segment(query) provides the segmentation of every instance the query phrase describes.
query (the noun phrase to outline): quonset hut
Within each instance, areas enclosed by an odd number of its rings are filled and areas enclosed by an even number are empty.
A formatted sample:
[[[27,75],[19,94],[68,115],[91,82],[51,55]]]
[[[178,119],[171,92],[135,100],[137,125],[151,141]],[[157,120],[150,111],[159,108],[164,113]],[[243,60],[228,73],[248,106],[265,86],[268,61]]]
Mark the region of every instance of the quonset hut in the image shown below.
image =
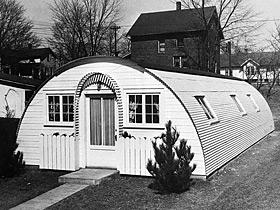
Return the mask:
[[[27,165],[37,165],[43,169],[74,170],[87,167],[95,167],[116,168],[123,174],[148,175],[146,168],[147,159],[153,156],[152,146],[150,140],[164,132],[166,122],[170,119],[180,133],[180,138],[187,139],[195,155],[193,161],[197,166],[193,174],[205,178],[274,130],[274,123],[270,109],[266,101],[258,91],[247,83],[239,79],[205,72],[187,70],[178,68],[141,64],[113,57],[88,57],[71,62],[62,67],[47,81],[41,86],[28,105],[22,117],[18,132],[19,150],[24,152],[24,158]]]

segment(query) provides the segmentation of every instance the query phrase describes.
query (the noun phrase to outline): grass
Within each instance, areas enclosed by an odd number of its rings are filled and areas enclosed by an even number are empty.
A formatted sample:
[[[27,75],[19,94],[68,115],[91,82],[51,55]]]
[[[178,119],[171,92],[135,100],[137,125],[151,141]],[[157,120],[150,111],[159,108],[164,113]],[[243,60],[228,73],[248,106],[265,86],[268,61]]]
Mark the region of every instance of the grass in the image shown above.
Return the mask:
[[[17,177],[11,178],[0,178],[0,209],[8,209],[22,203],[54,188],[60,185],[58,182],[58,177],[61,175],[66,174],[66,172],[52,171],[43,171],[34,169],[30,169],[26,168],[24,173]]]
[[[110,181],[99,186],[90,186],[79,192],[48,208],[48,210],[61,209],[96,209],[100,210],[119,209],[210,209],[280,209],[280,184],[278,180],[280,176],[280,144],[277,136],[269,136],[252,147],[231,162],[225,167],[218,171],[210,180],[204,181],[194,180],[194,184],[189,191],[181,194],[160,195],[146,187],[152,182],[151,178],[124,176]],[[269,101],[275,121],[276,131],[280,131],[280,89],[277,94]]]
[[[96,209],[100,210],[121,209],[207,209],[280,209],[280,183],[278,180],[280,176],[280,143],[278,137],[269,136],[252,147],[214,175],[210,180],[205,181],[195,180],[190,191],[180,194],[161,195],[146,187],[153,181],[149,178],[126,176],[122,176],[98,186],[90,186],[83,190],[71,196],[48,208],[50,210],[55,209]],[[0,209],[8,209],[47,191],[59,185],[57,182],[58,177],[66,172],[45,171],[35,170],[27,170],[21,176],[9,179],[0,179]],[[278,94],[268,101],[272,110],[275,121],[275,130],[280,132],[280,87]]]

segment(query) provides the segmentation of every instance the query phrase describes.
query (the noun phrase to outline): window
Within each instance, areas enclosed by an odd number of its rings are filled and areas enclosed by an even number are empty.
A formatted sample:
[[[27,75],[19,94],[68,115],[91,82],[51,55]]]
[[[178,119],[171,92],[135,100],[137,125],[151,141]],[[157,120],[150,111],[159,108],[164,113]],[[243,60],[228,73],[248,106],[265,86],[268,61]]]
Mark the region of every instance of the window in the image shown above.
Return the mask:
[[[259,107],[252,96],[250,95],[252,94],[247,94],[248,98],[249,97],[253,104],[255,110],[258,112],[260,111],[260,108]]]
[[[235,103],[242,116],[245,115],[246,115],[246,111],[242,105],[241,103],[236,96],[237,95],[230,95],[233,100]]]
[[[74,120],[74,96],[66,95],[60,96],[62,95],[48,95],[48,122],[73,122]]]
[[[207,118],[207,119],[213,121],[210,123],[218,122],[218,119],[210,105],[206,99],[205,96],[195,96],[196,99],[202,108]]]
[[[130,94],[128,95],[128,99],[129,105],[128,103],[129,113],[129,123],[138,124],[144,123],[151,124],[159,124],[160,119],[159,112],[159,95],[157,94],[143,94],[145,95],[139,94]]]
[[[165,40],[159,40],[158,43],[158,52],[161,53],[165,53]]]
[[[247,76],[255,76],[256,75],[256,71],[254,66],[247,66],[246,68],[246,72]]]
[[[178,38],[177,41],[177,47],[183,47],[184,45],[184,39],[182,38]]]
[[[192,59],[193,58],[191,58],[188,56],[174,56],[173,59],[173,65],[174,67],[187,68],[195,68],[195,65]]]

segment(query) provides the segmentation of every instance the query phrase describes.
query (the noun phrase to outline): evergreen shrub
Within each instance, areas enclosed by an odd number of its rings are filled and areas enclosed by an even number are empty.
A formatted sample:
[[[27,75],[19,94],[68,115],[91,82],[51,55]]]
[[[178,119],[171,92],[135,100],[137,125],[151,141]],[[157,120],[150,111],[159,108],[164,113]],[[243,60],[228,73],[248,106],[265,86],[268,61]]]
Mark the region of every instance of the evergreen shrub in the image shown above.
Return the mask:
[[[5,177],[12,177],[16,175],[18,175],[23,171],[25,164],[23,160],[23,153],[19,151],[16,152],[18,145],[16,142],[16,132],[19,121],[19,119],[13,118],[0,118],[0,177],[4,176]]]
[[[162,141],[162,143],[158,145],[157,142],[157,137],[152,143],[155,154],[155,160],[154,164],[150,158],[147,164],[147,169],[151,175],[155,178],[153,183],[150,187],[155,189],[162,193],[180,193],[189,190],[191,185],[191,174],[195,169],[197,165],[190,166],[190,163],[194,157],[194,153],[191,153],[191,147],[187,145],[187,141],[185,139],[181,139],[179,145],[175,145],[179,138],[179,133],[176,128],[172,127],[172,122],[168,121],[166,125],[166,133],[164,133],[159,137]]]

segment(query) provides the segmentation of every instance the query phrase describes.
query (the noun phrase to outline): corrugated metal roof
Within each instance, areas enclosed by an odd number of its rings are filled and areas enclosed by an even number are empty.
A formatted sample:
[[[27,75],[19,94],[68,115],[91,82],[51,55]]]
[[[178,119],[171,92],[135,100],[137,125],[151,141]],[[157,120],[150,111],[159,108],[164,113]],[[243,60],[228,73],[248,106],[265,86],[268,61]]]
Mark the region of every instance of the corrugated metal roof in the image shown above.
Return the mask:
[[[148,13],[144,13],[140,15],[134,24],[129,31],[128,35],[132,36],[151,35],[158,34],[177,33],[184,32],[205,30],[205,24],[202,17],[202,9],[186,9],[182,10],[177,10],[160,12]],[[205,7],[204,10],[206,20],[208,24],[216,9],[215,7]]]

